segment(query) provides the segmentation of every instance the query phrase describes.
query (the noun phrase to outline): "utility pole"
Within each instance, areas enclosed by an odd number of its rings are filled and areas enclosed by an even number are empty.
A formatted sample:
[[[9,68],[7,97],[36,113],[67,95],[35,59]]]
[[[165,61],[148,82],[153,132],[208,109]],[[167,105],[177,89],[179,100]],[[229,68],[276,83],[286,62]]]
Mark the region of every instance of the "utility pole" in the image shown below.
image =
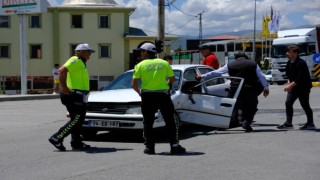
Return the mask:
[[[199,15],[199,47],[202,43],[202,14],[205,12],[203,11],[197,15]]]
[[[157,39],[158,41],[162,41],[164,44],[165,36],[165,32],[164,34],[165,28],[165,7],[164,0],[158,0],[158,35]],[[158,57],[161,57],[163,53],[158,53]]]

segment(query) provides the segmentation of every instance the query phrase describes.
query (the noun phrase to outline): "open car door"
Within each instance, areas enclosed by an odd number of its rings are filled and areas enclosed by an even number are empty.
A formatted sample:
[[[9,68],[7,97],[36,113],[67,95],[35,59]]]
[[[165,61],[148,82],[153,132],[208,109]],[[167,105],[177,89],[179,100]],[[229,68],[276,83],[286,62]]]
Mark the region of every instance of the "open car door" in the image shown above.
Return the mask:
[[[187,96],[188,96],[188,100],[184,102],[181,106],[177,111],[182,121],[192,123],[209,126],[221,128],[229,128],[231,122],[237,99],[239,95],[244,79],[236,77],[224,77],[223,76],[210,79],[205,81],[188,89],[184,88],[181,92]],[[187,84],[189,82],[184,82]]]

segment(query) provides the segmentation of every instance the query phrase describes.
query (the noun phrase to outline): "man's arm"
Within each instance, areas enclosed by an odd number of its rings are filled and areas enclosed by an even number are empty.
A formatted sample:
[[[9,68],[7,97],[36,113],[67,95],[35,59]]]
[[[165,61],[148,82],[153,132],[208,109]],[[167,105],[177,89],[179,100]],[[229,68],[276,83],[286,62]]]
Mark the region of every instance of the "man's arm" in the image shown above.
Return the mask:
[[[263,94],[266,98],[269,94],[269,92],[268,83],[263,73],[258,65],[257,65],[256,69],[256,73],[258,77],[259,81],[264,88]]]
[[[132,79],[131,86],[140,96],[141,91],[140,93],[140,90],[138,86],[138,83],[140,79]]]
[[[195,78],[199,80],[202,79],[208,79],[220,76],[223,74],[227,73],[228,72],[228,68],[227,65],[224,65],[224,66],[218,69],[207,73],[202,75],[200,74],[196,74],[196,77]]]
[[[67,86],[67,77],[68,69],[64,66],[63,66],[59,68],[59,78],[61,89],[63,94],[69,95],[70,93],[70,91],[68,87]]]
[[[168,84],[170,85],[171,84],[172,85],[176,80],[174,75],[173,77],[169,77],[168,80]]]

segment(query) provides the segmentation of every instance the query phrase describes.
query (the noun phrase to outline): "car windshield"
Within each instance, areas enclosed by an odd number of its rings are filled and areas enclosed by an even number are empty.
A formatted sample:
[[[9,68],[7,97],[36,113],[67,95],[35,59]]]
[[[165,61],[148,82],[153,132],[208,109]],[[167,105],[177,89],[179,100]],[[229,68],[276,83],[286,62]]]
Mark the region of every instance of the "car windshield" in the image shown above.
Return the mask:
[[[290,44],[285,44],[283,45],[273,45],[271,51],[271,57],[274,58],[283,58],[288,56],[286,56],[287,50],[287,46]],[[300,49],[299,56],[305,56],[311,54],[313,54],[313,50],[312,50],[314,46],[310,45],[309,45],[306,43],[302,43],[300,44],[296,44],[298,45]]]
[[[108,86],[107,86],[102,90],[110,90],[125,89],[129,89],[131,88],[131,84],[133,73],[133,71],[129,71],[124,73],[111,82]],[[177,90],[179,87],[181,76],[181,71],[179,70],[174,70],[174,74],[176,79],[176,81],[172,86],[174,90]],[[138,83],[139,87],[141,86],[141,82]]]
[[[267,75],[271,75],[271,71],[269,70],[264,74]]]

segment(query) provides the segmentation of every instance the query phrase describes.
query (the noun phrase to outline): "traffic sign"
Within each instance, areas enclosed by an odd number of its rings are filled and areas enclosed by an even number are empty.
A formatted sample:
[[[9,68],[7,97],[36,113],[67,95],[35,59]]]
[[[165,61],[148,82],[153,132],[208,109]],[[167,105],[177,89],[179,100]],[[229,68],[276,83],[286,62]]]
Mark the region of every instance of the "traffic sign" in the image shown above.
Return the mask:
[[[5,15],[24,14],[29,14],[36,13],[47,12],[47,7],[51,6],[50,5],[46,0],[5,0],[0,0],[0,15]]]
[[[320,53],[316,53],[315,55],[314,53],[313,60],[315,64],[320,64]]]

